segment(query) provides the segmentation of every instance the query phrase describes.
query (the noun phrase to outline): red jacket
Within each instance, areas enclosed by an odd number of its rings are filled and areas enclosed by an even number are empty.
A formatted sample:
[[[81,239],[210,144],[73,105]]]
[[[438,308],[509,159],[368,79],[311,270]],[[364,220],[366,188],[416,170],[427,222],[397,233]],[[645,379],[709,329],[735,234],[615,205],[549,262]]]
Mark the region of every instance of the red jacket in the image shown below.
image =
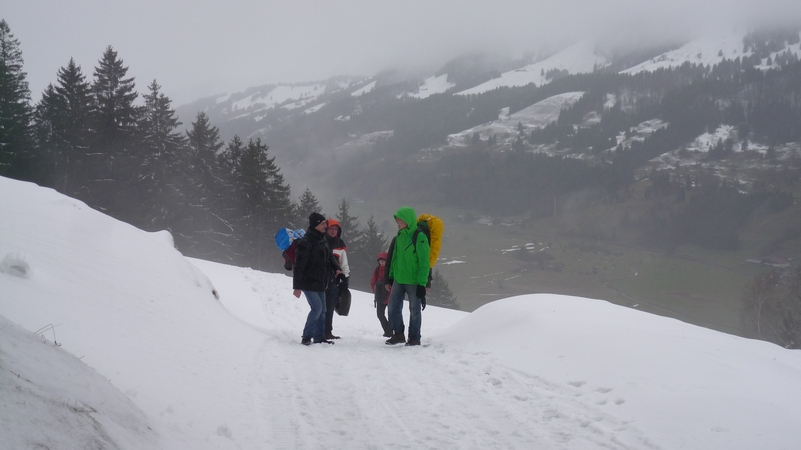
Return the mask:
[[[371,277],[371,290],[375,295],[375,301],[381,301],[383,305],[388,303],[389,293],[384,286],[385,284],[386,264],[383,266],[379,265],[375,268]],[[387,256],[387,252],[380,252],[377,259],[384,259],[386,262]],[[378,285],[378,291],[376,291],[376,285]]]

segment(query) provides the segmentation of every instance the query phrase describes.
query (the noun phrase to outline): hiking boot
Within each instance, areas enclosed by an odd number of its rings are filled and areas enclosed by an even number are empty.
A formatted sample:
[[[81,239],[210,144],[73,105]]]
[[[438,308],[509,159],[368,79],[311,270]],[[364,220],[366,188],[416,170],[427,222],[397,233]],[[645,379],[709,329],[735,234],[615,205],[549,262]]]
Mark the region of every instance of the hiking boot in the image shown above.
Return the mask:
[[[311,345],[312,341],[311,338],[303,338],[301,342],[301,344],[306,345],[306,346]]]
[[[392,337],[385,342],[388,345],[393,345],[397,344],[404,343],[406,342],[405,335],[402,333],[394,333]]]
[[[314,340],[313,343],[316,344],[323,343],[330,344],[334,344],[334,342],[330,340],[323,338],[325,339],[318,340]]]
[[[385,333],[384,331],[383,337],[391,338],[393,335],[394,334],[390,331],[386,331]]]
[[[421,344],[420,340],[415,340],[411,339],[406,342],[405,346],[417,346],[421,345]]]
[[[325,339],[329,340],[333,340],[340,339],[340,337],[332,334],[333,333],[327,333],[329,334],[325,335]]]

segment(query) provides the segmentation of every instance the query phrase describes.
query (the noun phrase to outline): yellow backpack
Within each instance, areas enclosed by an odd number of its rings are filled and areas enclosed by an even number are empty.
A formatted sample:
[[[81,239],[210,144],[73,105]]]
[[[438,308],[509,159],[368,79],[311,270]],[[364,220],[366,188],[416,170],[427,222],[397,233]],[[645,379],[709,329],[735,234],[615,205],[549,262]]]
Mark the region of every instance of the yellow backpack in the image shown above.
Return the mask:
[[[425,233],[429,241],[430,250],[429,261],[432,268],[435,266],[441,247],[442,238],[444,230],[444,224],[442,220],[435,216],[428,214],[421,214],[417,220],[418,229],[415,232],[413,236],[413,242],[416,242],[417,235],[421,230]]]

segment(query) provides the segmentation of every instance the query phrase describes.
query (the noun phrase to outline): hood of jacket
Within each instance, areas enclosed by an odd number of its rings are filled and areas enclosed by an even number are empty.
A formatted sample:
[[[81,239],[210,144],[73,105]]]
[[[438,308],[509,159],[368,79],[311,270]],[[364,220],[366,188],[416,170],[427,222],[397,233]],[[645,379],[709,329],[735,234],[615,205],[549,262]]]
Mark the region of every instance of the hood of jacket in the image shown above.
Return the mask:
[[[411,207],[403,206],[395,213],[394,217],[403,220],[407,225],[409,229],[413,229],[416,225],[417,219],[415,212]]]
[[[342,228],[340,223],[338,220],[329,218],[327,221],[328,223],[328,227],[335,226],[337,227],[337,233],[336,237],[341,239],[342,232]]]

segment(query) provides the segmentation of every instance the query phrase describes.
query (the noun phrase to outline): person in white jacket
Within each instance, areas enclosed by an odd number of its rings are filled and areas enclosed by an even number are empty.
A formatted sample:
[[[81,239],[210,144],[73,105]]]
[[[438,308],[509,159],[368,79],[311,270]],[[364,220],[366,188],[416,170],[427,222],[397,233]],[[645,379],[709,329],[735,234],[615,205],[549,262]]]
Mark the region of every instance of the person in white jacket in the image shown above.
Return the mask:
[[[327,242],[339,264],[342,273],[329,283],[326,292],[326,304],[325,339],[340,339],[340,336],[333,335],[333,317],[338,296],[341,289],[348,289],[349,276],[350,272],[348,262],[346,245],[344,241],[341,237],[342,231],[340,224],[336,219],[328,219],[328,227],[326,230],[326,238]]]

